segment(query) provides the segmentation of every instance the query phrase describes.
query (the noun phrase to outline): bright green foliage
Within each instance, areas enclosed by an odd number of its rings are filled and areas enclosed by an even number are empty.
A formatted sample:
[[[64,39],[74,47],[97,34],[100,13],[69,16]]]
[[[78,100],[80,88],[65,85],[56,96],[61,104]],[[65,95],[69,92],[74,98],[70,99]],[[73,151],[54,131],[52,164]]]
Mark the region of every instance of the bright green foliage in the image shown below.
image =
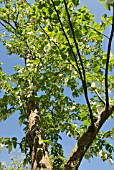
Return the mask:
[[[6,120],[9,116],[17,110],[20,111],[19,118],[20,124],[25,124],[25,133],[28,127],[27,117],[28,119],[26,98],[31,98],[38,104],[40,113],[42,120],[42,124],[46,137],[46,143],[50,145],[50,156],[56,160],[51,162],[53,162],[53,166],[55,170],[58,168],[58,162],[62,164],[65,162],[62,146],[58,143],[58,139],[61,139],[60,132],[66,132],[70,137],[72,136],[77,139],[85,132],[90,124],[90,114],[86,103],[79,103],[79,97],[83,97],[83,88],[77,66],[73,54],[69,46],[69,42],[74,53],[76,54],[78,64],[82,73],[82,69],[73,38],[72,32],[69,23],[63,0],[56,0],[55,3],[56,8],[59,12],[60,22],[52,4],[51,0],[38,0],[31,6],[24,0],[20,0],[10,1],[5,6],[2,2],[2,8],[0,8],[0,20],[4,29],[3,33],[1,33],[1,40],[6,47],[9,55],[14,53],[26,60],[27,53],[29,56],[29,60],[24,68],[19,65],[14,67],[16,73],[8,76],[0,69],[0,88],[4,92],[3,96],[0,100],[0,121]],[[85,70],[88,90],[92,97],[89,98],[94,118],[98,118],[98,112],[97,107],[99,104],[102,109],[103,105],[99,100],[92,86],[92,82],[95,84],[95,88],[104,99],[104,93],[105,89],[104,84],[104,72],[106,60],[106,51],[103,51],[102,44],[104,37],[103,32],[112,22],[112,17],[108,16],[105,13],[101,18],[101,23],[94,22],[94,15],[90,13],[86,6],[83,6],[78,9],[75,8],[79,3],[79,1],[75,0],[74,1],[68,0],[67,3],[76,40],[78,44]],[[112,146],[104,140],[107,138],[114,138],[114,130],[107,132],[100,132],[93,144],[89,149],[85,156],[87,159],[95,155],[100,155],[103,160],[112,160],[112,153],[114,150]],[[114,54],[111,53],[109,68],[110,73],[108,81],[109,83],[110,99],[110,103],[114,104],[113,94],[114,90],[114,78],[112,71],[114,64]],[[8,139],[1,138],[1,143],[6,145],[10,153],[12,149],[12,145],[15,148],[17,144],[16,138]],[[29,160],[27,145],[25,137],[20,144],[21,151],[28,155],[26,161]],[[65,88],[71,89],[72,98],[68,97],[64,92]],[[37,95],[33,96],[34,89],[37,93]],[[61,26],[60,20],[63,26],[64,32]],[[65,34],[67,35],[68,39],[66,39]]]

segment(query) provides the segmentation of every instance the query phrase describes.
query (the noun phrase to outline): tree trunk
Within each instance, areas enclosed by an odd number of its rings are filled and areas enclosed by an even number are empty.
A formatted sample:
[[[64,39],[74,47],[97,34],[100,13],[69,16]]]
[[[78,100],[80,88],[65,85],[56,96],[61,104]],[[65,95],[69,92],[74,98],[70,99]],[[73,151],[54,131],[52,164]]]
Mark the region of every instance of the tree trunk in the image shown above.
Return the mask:
[[[37,105],[36,107],[34,102],[31,101],[27,104],[29,105],[28,108],[30,114],[29,115],[28,121],[29,123],[29,129],[27,135],[27,139],[30,149],[31,160],[31,164],[32,170],[52,170],[52,169],[49,157],[48,155],[47,146],[46,144],[41,141],[45,139],[43,131],[41,125],[41,121],[40,116],[38,112]]]
[[[30,149],[31,162],[31,166],[32,170],[52,170],[50,159],[49,157],[46,143],[43,143],[43,140],[45,140],[44,132],[43,132],[41,119],[38,107],[38,103],[36,101],[34,96],[37,95],[37,92],[34,90],[33,89],[32,96],[28,97],[26,96],[27,101],[26,104],[27,102],[28,121],[29,125],[28,126],[29,128],[27,133],[26,136]],[[31,67],[29,63],[30,59],[34,59],[33,58],[30,51],[29,49],[26,55],[25,64],[26,67],[28,63],[29,65],[28,65],[31,69],[31,73],[32,71],[32,64]],[[27,88],[31,87],[31,83],[34,87],[35,86],[34,79],[30,80],[32,81],[28,81],[28,86]]]
[[[108,110],[107,112],[105,108],[100,112],[97,120],[95,121],[94,126],[94,132],[91,127],[91,125],[88,129],[82,136],[79,140],[77,144],[75,146],[70,155],[66,164],[64,168],[64,170],[78,170],[78,169],[83,158],[87,150],[90,146],[96,137],[97,134],[104,123],[113,112],[114,110],[114,106],[110,106],[109,111]]]

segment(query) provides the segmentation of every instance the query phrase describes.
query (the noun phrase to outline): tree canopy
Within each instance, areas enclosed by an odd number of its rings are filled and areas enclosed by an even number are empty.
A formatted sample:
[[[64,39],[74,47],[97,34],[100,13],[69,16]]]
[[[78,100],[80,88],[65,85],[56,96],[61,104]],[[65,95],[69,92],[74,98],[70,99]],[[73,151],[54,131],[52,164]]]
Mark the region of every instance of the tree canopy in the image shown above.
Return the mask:
[[[7,50],[8,55],[16,54],[25,60],[25,66],[18,65],[14,66],[15,74],[9,75],[3,72],[1,62],[0,73],[0,88],[4,96],[0,98],[0,121],[4,121],[17,110],[19,111],[19,123],[25,125],[25,135],[19,144],[16,137],[10,138],[0,138],[1,147],[6,146],[9,152],[12,150],[12,145],[15,149],[19,145],[21,152],[26,154],[25,163],[31,162],[32,170],[47,169],[61,170],[78,169],[83,157],[89,159],[94,156],[100,156],[103,161],[108,160],[112,163],[112,154],[114,150],[113,146],[106,140],[114,137],[114,128],[106,132],[102,132],[100,129],[106,120],[113,119],[114,103],[114,55],[111,48],[114,30],[114,0],[98,0],[105,5],[106,10],[111,10],[112,16],[105,14],[101,17],[101,22],[97,23],[94,19],[94,16],[85,5],[81,7],[79,5],[79,0],[36,0],[34,4],[30,4],[25,0],[0,0],[1,4],[0,13],[0,19],[1,31],[0,38]],[[61,132],[65,132],[68,136],[73,137],[77,140],[76,144],[67,161],[64,157],[64,152],[62,146],[59,142],[59,139],[62,140]],[[72,98],[65,93],[65,89],[70,89]],[[103,41],[108,41],[105,51],[102,46]],[[105,35],[104,32],[110,26],[110,35]],[[84,98],[83,103],[78,99]]]

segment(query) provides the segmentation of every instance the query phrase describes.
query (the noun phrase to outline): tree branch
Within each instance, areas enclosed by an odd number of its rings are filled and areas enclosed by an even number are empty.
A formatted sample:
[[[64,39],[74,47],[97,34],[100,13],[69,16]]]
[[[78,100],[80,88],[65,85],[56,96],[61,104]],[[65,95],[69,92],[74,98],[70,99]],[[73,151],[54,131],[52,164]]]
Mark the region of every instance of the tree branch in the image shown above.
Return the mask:
[[[2,19],[4,23],[9,24],[7,25],[11,26],[11,27],[15,32],[16,30],[16,28],[9,22],[4,19]]]
[[[67,36],[63,27],[63,25],[60,19],[59,14],[55,6],[55,4],[53,0],[51,0],[52,3],[55,10],[60,24],[64,35],[67,41],[71,51],[75,59],[76,63],[80,76],[80,77],[83,82],[83,79],[82,74],[77,61],[76,57],[71,45]]]
[[[86,81],[86,77],[85,70],[81,56],[79,49],[78,44],[76,41],[74,30],[70,19],[70,15],[68,11],[66,0],[64,0],[65,8],[65,9],[67,13],[68,20],[70,25],[70,27],[72,31],[73,38],[77,52],[80,62],[82,68],[83,76],[83,81],[82,81],[84,92],[85,98],[89,109],[91,122],[92,128],[93,129],[94,128],[94,124],[92,111],[88,97],[88,93]]]
[[[3,24],[0,20],[0,24],[7,30],[6,26],[9,25],[12,29],[12,31],[10,32],[14,33],[19,39],[19,37],[16,33],[16,28],[12,26],[10,22],[6,21],[3,19],[3,23],[4,22]],[[4,25],[4,23],[5,23],[5,24]],[[8,25],[5,25],[6,24]],[[21,34],[20,35],[21,37]]]
[[[0,20],[0,24],[5,28],[6,28],[6,24],[5,26]]]
[[[71,45],[67,36],[63,27],[63,25],[60,19],[59,14],[56,8],[53,0],[51,0],[55,10],[57,14],[58,18],[60,24],[64,35],[67,41],[71,51],[75,59],[76,63],[80,76],[80,77],[83,82],[83,79],[81,71],[78,65],[78,63],[75,55]]]
[[[90,27],[92,26],[86,25],[87,27],[92,29],[96,32],[102,35],[108,39],[110,38],[106,35],[100,32],[94,28]]]
[[[99,99],[103,104],[105,106],[106,103],[105,102],[102,98],[99,93],[95,88],[96,87],[92,87],[92,90],[94,90]]]
[[[97,134],[102,126],[108,118],[113,112],[114,110],[114,106],[110,106],[108,113],[105,107],[99,114],[99,115],[98,119],[94,123],[94,130],[92,133],[91,129],[91,125],[87,130],[82,136],[79,140],[77,144],[76,144],[69,157],[67,162],[64,167],[64,170],[68,170],[70,169],[74,170],[78,170],[78,168],[86,152],[96,137]]]
[[[104,106],[105,104],[105,102],[100,95],[96,89],[95,88],[95,93],[96,93],[99,99],[103,104]]]
[[[106,68],[105,71],[105,90],[106,104],[106,110],[108,110],[109,105],[109,101],[108,88],[108,71],[110,56],[110,54],[112,42],[114,29],[114,5],[113,7],[113,11],[112,22],[112,26],[109,40],[107,54]]]
[[[47,36],[49,41],[52,42],[53,42],[53,43],[58,49],[60,52],[60,49],[58,45],[57,46],[57,42],[56,44],[53,40],[52,41],[50,37],[46,32],[41,26],[40,24],[40,27],[43,31],[46,36]]]

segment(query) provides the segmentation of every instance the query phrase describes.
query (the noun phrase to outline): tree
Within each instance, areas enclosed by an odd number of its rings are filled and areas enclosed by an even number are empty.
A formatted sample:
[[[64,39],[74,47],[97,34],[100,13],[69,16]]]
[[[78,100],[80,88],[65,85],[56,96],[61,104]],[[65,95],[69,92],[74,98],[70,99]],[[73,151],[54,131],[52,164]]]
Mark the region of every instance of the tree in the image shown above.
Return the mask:
[[[114,148],[106,139],[114,137],[114,128],[111,130],[103,133],[100,129],[106,121],[113,118],[114,104],[113,91],[114,93],[114,77],[112,73],[114,64],[114,56],[111,50],[114,29],[114,1],[99,0],[104,3],[106,9],[113,11],[112,16],[102,15],[100,24],[94,21],[94,15],[90,13],[86,6],[79,7],[79,0],[55,0],[36,0],[34,4],[30,5],[26,0],[21,0],[7,1],[1,0],[0,19],[1,26],[4,31],[1,35],[1,40],[6,47],[10,56],[13,52],[25,60],[25,67],[21,67],[21,65],[15,66],[15,74],[11,75],[7,75],[3,72],[1,66],[0,77],[0,87],[4,94],[0,101],[0,117],[1,121],[5,120],[17,110],[21,112],[19,118],[20,123],[25,125],[24,130],[26,134],[20,144],[14,136],[12,139],[6,138],[0,138],[1,146],[4,145],[8,148],[9,152],[18,145],[20,146],[22,152],[26,154],[25,163],[29,161],[33,170],[38,170],[42,169],[51,170],[57,170],[61,169],[68,170],[70,169],[77,170],[84,156],[88,159],[91,157],[100,155],[103,161],[108,160],[112,163],[112,155]],[[77,141],[76,145],[69,156],[68,160],[65,160],[62,145],[57,141],[63,137],[61,137],[60,132],[66,132],[68,136],[73,136]],[[75,101],[64,93],[64,88],[70,88],[72,95],[76,100]],[[104,38],[108,40],[108,48],[104,51],[102,47],[102,43]],[[109,26],[111,26],[110,38],[103,33]],[[85,97],[85,103],[79,103],[78,101],[79,97]]]

